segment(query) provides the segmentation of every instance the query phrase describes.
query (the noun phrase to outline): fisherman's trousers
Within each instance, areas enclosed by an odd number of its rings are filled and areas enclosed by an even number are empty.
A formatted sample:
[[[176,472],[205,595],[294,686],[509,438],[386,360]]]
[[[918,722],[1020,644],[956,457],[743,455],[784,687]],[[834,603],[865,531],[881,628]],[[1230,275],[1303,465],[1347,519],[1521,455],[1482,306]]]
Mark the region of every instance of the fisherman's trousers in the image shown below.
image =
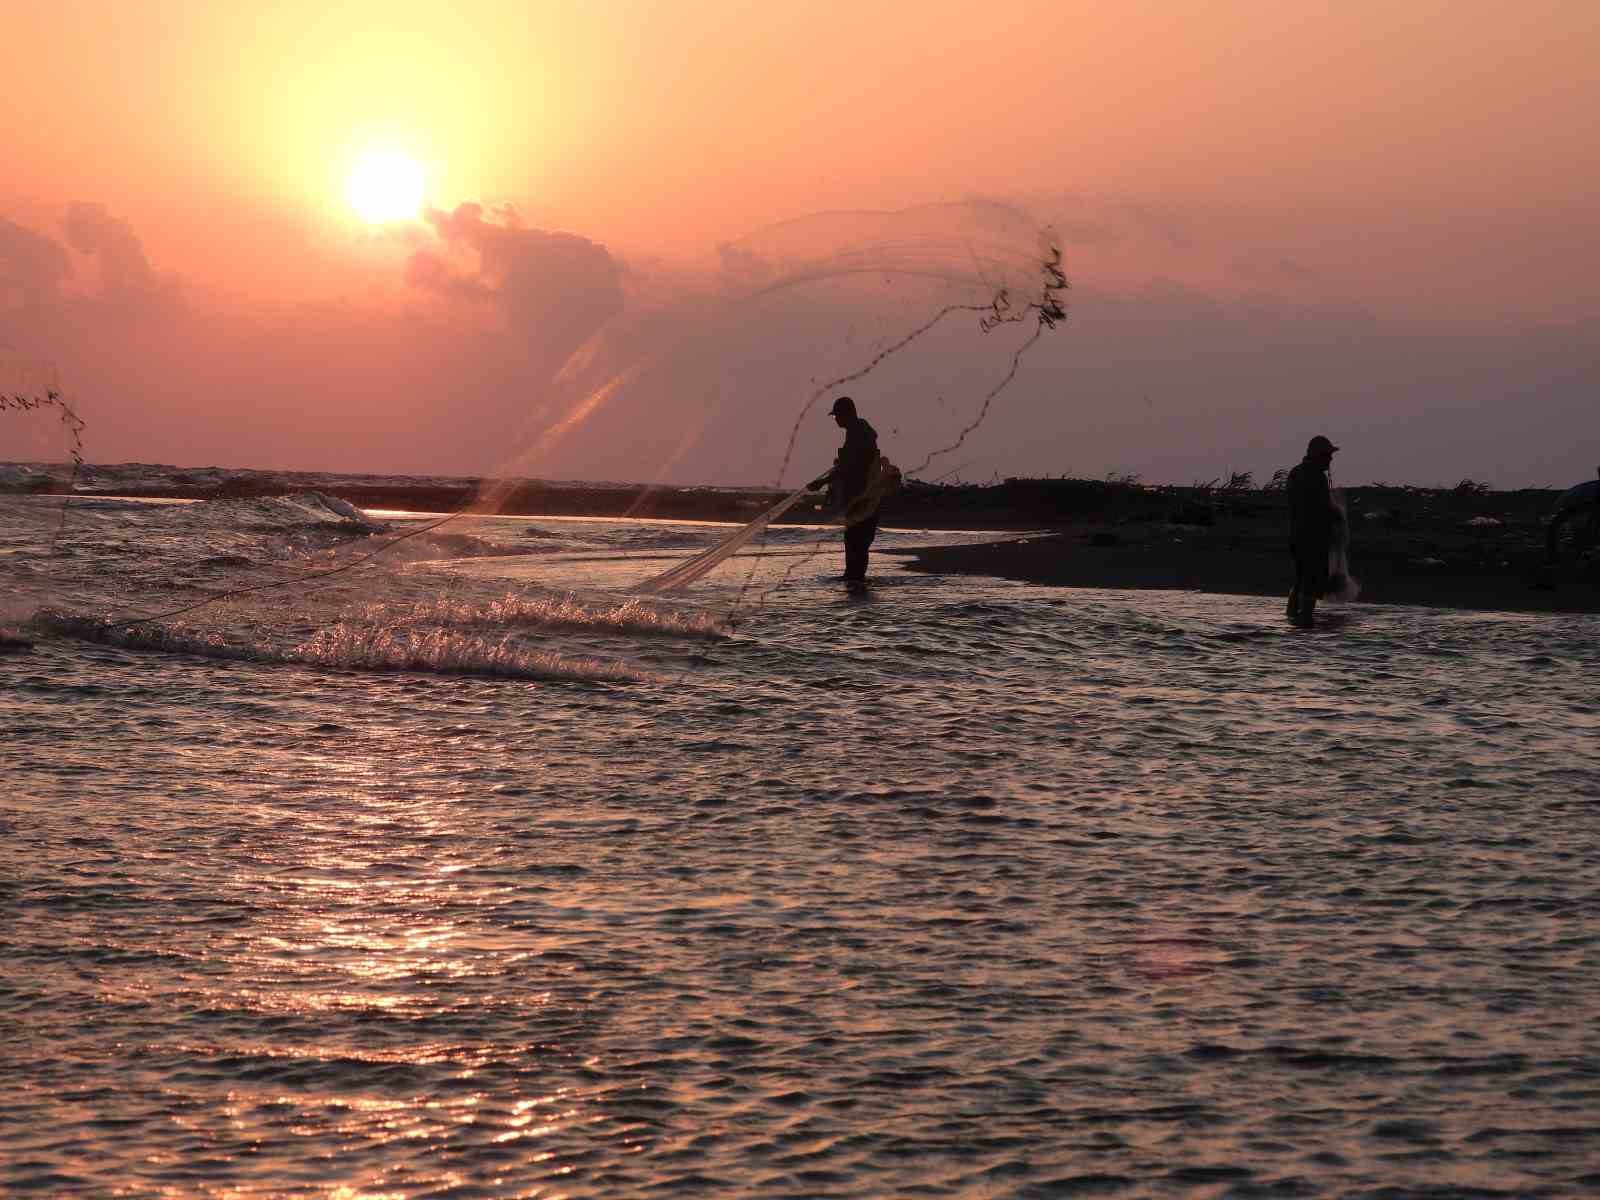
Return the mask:
[[[878,515],[874,515],[866,520],[847,526],[844,532],[845,554],[845,580],[853,582],[861,582],[866,580],[869,548],[875,538],[878,527]]]

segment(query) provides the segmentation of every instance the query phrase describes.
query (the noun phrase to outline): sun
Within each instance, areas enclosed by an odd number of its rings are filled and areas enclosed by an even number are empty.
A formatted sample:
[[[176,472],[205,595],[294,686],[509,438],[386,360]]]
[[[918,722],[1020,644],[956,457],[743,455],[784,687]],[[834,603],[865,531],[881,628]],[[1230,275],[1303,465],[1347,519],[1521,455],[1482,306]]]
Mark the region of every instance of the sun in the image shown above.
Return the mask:
[[[351,207],[365,221],[375,224],[415,219],[420,213],[424,187],[423,171],[417,161],[402,153],[386,150],[374,150],[366,153],[357,161],[347,179],[346,194]]]

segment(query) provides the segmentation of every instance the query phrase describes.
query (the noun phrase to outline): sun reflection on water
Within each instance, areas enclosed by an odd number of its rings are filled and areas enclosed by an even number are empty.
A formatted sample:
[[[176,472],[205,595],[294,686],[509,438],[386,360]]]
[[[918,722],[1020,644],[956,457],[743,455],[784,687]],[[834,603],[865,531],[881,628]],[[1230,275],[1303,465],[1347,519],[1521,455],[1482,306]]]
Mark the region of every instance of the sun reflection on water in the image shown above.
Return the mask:
[[[317,1198],[335,1195],[953,1194],[1122,1186],[1122,1190],[1368,1192],[1465,1180],[1507,1196],[1560,1190],[1589,1169],[1598,1143],[1582,1120],[1595,1058],[1594,972],[1581,935],[1593,903],[1591,680],[1580,668],[1589,631],[1373,612],[1356,637],[1293,639],[1245,602],[1180,596],[1063,596],[941,580],[847,608],[813,590],[744,639],[696,641],[705,658],[677,687],[543,686],[427,674],[357,674],[42,643],[8,694],[31,776],[52,786],[0,811],[0,1021],[25,1031],[0,1047],[14,1089],[0,1112],[0,1192]],[[30,1184],[33,1161],[69,1180]],[[1499,638],[1497,667],[1474,666]]]

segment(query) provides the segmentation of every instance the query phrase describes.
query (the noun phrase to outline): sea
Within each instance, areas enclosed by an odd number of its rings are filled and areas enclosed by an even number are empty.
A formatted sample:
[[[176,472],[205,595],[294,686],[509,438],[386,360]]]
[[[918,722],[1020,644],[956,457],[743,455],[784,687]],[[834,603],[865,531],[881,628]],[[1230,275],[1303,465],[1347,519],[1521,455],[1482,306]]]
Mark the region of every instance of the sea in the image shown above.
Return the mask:
[[[0,496],[0,1195],[133,1197],[1584,1197],[1600,1187],[1600,618],[1353,605],[1326,607],[1312,632],[1288,626],[1282,600],[1167,591],[1070,590],[908,571],[899,549],[1026,535],[883,530],[866,591],[845,589],[837,529],[779,527],[679,597],[629,590],[730,534],[727,524],[352,510],[332,479],[285,497],[174,502],[95,496]]]

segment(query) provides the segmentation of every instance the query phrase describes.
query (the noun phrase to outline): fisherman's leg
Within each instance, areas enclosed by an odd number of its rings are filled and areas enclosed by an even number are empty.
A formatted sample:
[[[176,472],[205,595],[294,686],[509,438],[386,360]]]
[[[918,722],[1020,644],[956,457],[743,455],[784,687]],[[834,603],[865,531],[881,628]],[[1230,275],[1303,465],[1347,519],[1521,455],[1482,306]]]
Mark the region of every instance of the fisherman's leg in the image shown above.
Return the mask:
[[[1291,623],[1299,623],[1305,580],[1304,558],[1299,548],[1295,547],[1291,550],[1294,567],[1294,580],[1287,600],[1286,615]]]
[[[855,582],[865,581],[868,557],[868,540],[862,535],[862,527],[858,524],[847,529],[845,533],[845,568],[844,577],[846,581]]]
[[[1295,622],[1297,626],[1309,628],[1315,624],[1314,615],[1317,602],[1317,595],[1314,588],[1304,588],[1302,592],[1300,610]]]
[[[1318,588],[1315,570],[1315,551],[1297,547],[1295,555],[1296,578],[1290,597],[1289,620],[1297,626],[1306,627],[1312,624]]]
[[[868,552],[877,530],[877,519],[874,517],[847,527],[844,534],[846,558],[845,579],[851,582],[864,582],[867,572]]]

